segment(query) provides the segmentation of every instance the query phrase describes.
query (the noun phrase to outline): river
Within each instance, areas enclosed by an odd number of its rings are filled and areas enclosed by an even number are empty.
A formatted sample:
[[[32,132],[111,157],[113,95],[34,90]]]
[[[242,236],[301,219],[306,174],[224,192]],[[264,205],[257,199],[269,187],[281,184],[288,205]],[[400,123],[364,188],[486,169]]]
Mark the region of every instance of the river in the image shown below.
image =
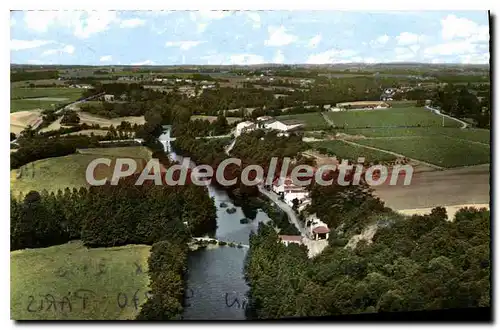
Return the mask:
[[[243,268],[245,257],[248,250],[244,248],[226,247],[208,248],[190,252],[188,259],[187,294],[186,306],[184,310],[183,319],[190,320],[245,320],[245,313],[246,295],[248,287],[244,279]],[[255,218],[247,224],[241,224],[239,220],[245,217],[241,208],[234,205],[232,201],[225,191],[217,187],[211,185],[207,188],[209,195],[214,198],[217,209],[217,228],[215,237],[223,241],[240,243],[248,245],[250,231],[257,231],[258,223],[270,220],[266,213],[259,209]],[[168,142],[164,144],[165,150],[171,151],[169,143],[170,132],[166,131],[159,139]],[[182,162],[182,157],[172,152],[168,153],[171,159]],[[237,212],[230,214],[225,210],[231,207],[235,207]],[[227,203],[226,207],[219,206],[222,202]]]

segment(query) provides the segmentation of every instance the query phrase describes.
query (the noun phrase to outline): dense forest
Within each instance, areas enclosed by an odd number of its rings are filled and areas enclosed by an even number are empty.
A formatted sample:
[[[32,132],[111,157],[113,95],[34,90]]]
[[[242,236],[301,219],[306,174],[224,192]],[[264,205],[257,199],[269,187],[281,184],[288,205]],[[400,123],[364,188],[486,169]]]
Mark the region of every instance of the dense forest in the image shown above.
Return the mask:
[[[213,201],[208,195],[205,188],[193,185],[179,186],[155,185],[150,182],[136,186],[137,175],[119,179],[118,185],[93,186],[89,188],[67,189],[54,193],[30,191],[24,198],[16,199],[11,196],[10,210],[11,216],[11,250],[46,247],[65,243],[80,238],[87,247],[109,247],[130,244],[153,244],[149,259],[150,295],[136,318],[140,320],[159,320],[178,319],[182,316],[184,293],[184,282],[187,260],[187,243],[191,235],[198,236],[215,233],[216,224],[216,211]]]
[[[458,118],[470,118],[474,119],[478,127],[483,128],[490,128],[491,120],[491,101],[489,89],[472,92],[468,86],[457,87],[449,83],[445,88],[438,90],[431,99],[434,106],[438,106],[446,113]],[[479,102],[478,97],[476,97],[481,93],[482,98]]]
[[[278,242],[278,235],[272,227],[261,224],[256,235],[252,233],[245,268],[245,275],[250,287],[248,317],[258,319],[310,316],[323,316],[343,314],[424,310],[435,309],[490,306],[490,226],[490,215],[488,210],[463,209],[457,213],[453,222],[446,221],[446,213],[443,208],[435,208],[430,215],[409,217],[401,219],[388,213],[378,225],[378,229],[371,243],[360,241],[354,249],[345,246],[346,241],[337,240],[324,250],[322,254],[313,259],[308,259],[305,247],[292,244],[288,247]]]

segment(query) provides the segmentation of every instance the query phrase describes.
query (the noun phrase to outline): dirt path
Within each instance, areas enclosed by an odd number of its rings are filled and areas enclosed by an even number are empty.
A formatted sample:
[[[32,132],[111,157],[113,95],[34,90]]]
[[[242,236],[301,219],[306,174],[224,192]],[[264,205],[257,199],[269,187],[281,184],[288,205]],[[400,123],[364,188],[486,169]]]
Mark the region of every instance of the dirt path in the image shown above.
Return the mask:
[[[322,115],[325,120],[331,127],[335,128],[335,125],[333,121],[327,116],[325,112],[321,112]]]
[[[406,158],[414,162],[423,164],[429,167],[431,167],[439,170],[443,170],[445,168],[429,163],[416,159],[410,158],[404,155],[383,149],[378,148],[364,145],[360,144],[347,140],[343,139],[338,139],[346,143],[357,146],[378,151],[387,153],[398,157],[405,158]]]
[[[440,115],[444,117],[446,117],[453,120],[458,122],[462,124],[462,127],[460,128],[464,129],[468,127],[469,125],[469,124],[461,120],[445,114],[442,114],[440,110],[432,108],[428,106],[425,107],[425,108],[432,111],[433,112],[438,115]]]

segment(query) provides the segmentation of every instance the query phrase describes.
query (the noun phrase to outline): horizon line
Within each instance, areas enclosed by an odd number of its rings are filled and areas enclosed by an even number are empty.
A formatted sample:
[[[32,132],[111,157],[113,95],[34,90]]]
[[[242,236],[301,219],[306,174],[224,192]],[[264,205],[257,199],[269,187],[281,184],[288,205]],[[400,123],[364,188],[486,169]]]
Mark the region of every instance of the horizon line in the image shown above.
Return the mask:
[[[169,66],[177,67],[194,66],[210,66],[214,67],[221,66],[247,67],[262,66],[327,66],[364,65],[370,66],[379,65],[399,65],[403,64],[410,65],[434,65],[477,66],[490,66],[490,62],[482,63],[455,63],[445,62],[441,63],[419,62],[399,62],[395,61],[393,62],[375,62],[371,63],[365,62],[353,62],[331,63],[318,63],[314,64],[302,63],[273,63],[273,62],[254,64],[177,64],[159,64],[161,63],[153,64],[74,64],[52,63],[53,64],[45,63],[10,63],[10,65],[19,65],[42,66],[86,66],[99,67],[122,66],[154,67]]]

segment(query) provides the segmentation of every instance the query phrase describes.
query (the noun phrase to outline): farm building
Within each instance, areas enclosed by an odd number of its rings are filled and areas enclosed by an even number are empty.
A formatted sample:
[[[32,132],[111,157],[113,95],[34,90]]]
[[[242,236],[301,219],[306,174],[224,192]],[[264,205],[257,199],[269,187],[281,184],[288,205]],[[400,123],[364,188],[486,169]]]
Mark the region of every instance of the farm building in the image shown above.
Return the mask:
[[[297,235],[279,235],[279,241],[286,245],[287,246],[290,244],[296,244],[303,245],[302,238],[301,236]]]
[[[299,205],[308,198],[309,194],[307,190],[303,187],[295,185],[290,177],[288,177],[283,180],[278,178],[273,182],[272,189],[275,193],[283,197],[284,201],[290,206],[293,207],[293,202],[296,198],[299,202]]]
[[[302,127],[303,125],[304,124],[300,121],[296,120],[273,120],[267,122],[263,124],[264,128],[271,130],[277,130],[283,132],[288,132],[296,130]]]
[[[256,127],[256,125],[250,121],[245,121],[237,124],[236,127],[235,135],[236,137],[241,135],[242,133],[250,131],[255,129]]]
[[[356,101],[354,102],[350,102],[338,103],[337,102],[336,107],[342,109],[379,109],[388,108],[391,106],[385,102],[381,101]]]
[[[327,225],[319,219],[317,218],[315,214],[311,215],[306,218],[306,231],[307,233],[312,239],[317,240],[328,239],[329,237],[329,233],[330,231]]]

